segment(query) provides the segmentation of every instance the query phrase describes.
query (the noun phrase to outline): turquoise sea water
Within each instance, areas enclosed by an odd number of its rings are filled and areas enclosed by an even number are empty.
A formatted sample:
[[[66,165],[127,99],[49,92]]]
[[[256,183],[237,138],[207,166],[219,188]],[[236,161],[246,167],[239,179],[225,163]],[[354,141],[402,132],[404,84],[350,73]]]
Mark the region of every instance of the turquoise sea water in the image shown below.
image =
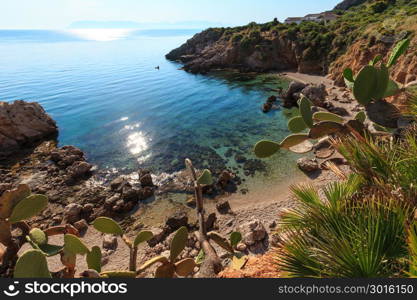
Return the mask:
[[[0,101],[9,101],[20,99],[40,102],[51,116],[57,121],[60,130],[59,145],[74,145],[86,151],[89,160],[103,169],[117,169],[123,172],[130,172],[142,167],[149,167],[155,172],[172,172],[182,169],[184,157],[191,157],[197,166],[220,170],[226,165],[243,174],[242,164],[236,163],[235,156],[240,153],[247,159],[255,159],[251,150],[255,142],[264,138],[279,140],[289,134],[286,125],[290,111],[278,110],[264,115],[259,108],[267,97],[273,94],[271,88],[285,87],[287,83],[272,75],[239,74],[220,72],[207,75],[193,75],[180,70],[181,65],[166,60],[164,55],[180,45],[198,31],[190,30],[169,31],[87,30],[65,31],[24,31],[2,30],[0,34]],[[276,178],[284,181],[295,174],[294,162],[297,156],[284,151],[264,162],[267,170]]]

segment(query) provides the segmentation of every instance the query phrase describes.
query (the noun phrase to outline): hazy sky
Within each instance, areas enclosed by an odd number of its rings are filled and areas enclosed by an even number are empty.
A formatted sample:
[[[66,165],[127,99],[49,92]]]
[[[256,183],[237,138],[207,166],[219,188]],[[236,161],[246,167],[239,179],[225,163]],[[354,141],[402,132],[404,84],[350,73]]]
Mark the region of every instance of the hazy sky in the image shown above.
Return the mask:
[[[269,21],[276,17],[281,21],[290,16],[302,16],[309,13],[319,12],[333,8],[340,0],[207,0],[0,0],[0,28],[5,29],[37,28],[60,29],[65,28],[73,22],[85,20],[106,21],[166,22],[191,21],[204,21],[219,22],[225,25],[243,25],[251,21],[262,22]]]

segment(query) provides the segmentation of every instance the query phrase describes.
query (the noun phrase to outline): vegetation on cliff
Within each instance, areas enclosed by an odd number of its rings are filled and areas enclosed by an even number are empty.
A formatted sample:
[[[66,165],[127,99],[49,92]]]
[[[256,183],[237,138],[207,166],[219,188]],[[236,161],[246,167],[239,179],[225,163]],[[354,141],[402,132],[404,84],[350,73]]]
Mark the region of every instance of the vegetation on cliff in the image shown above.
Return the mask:
[[[333,11],[340,16],[337,20],[329,23],[305,22],[298,24],[282,24],[276,20],[263,24],[251,23],[246,26],[231,28],[211,28],[195,36],[185,44],[167,55],[168,59],[179,60],[185,63],[185,70],[193,72],[206,72],[214,68],[237,68],[243,71],[260,71],[296,69],[300,72],[326,74],[334,61],[347,51],[357,41],[365,42],[370,45],[380,44],[386,53],[395,42],[406,37],[410,37],[414,48],[416,44],[415,33],[415,27],[402,25],[415,23],[417,15],[417,0],[369,0],[359,5],[345,6],[346,10],[338,9]],[[339,68],[336,72],[340,75]]]

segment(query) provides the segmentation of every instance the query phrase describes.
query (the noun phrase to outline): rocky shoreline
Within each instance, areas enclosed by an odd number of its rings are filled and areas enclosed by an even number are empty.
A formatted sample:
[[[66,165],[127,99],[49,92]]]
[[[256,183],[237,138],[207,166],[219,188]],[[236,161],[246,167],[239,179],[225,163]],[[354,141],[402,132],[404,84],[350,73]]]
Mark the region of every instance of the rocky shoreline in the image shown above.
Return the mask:
[[[122,244],[115,237],[99,235],[88,225],[99,216],[109,216],[121,223],[128,233],[132,234],[144,228],[151,230],[155,237],[149,244],[139,251],[139,260],[144,260],[150,256],[163,254],[168,250],[169,240],[173,232],[182,226],[186,226],[192,231],[197,229],[194,208],[193,186],[188,173],[184,171],[156,176],[145,170],[140,170],[133,176],[120,176],[105,183],[99,180],[100,171],[86,160],[85,154],[78,148],[71,146],[57,147],[56,138],[58,131],[55,123],[38,104],[18,101],[0,106],[0,114],[11,111],[13,116],[3,117],[0,122],[0,133],[3,128],[14,130],[23,142],[16,148],[1,147],[5,153],[0,169],[0,194],[22,183],[29,185],[33,192],[47,195],[49,199],[48,208],[39,216],[34,218],[31,223],[42,228],[64,224],[72,224],[83,233],[83,239],[92,244],[100,244],[104,251],[105,270],[119,267],[128,255]],[[204,192],[207,198],[208,228],[228,235],[235,230],[241,231],[245,237],[239,249],[253,255],[264,254],[280,240],[273,234],[280,212],[295,205],[287,192],[283,193],[282,189],[287,190],[287,186],[281,188],[281,195],[277,198],[277,191],[268,196],[249,191],[235,195],[239,181],[232,172],[225,170],[218,175],[215,185],[205,187]],[[283,92],[283,105],[288,107],[296,104],[297,95],[301,92],[309,96],[322,107],[333,97],[339,98],[339,94],[335,95],[336,88],[328,86],[317,86],[293,81],[287,91]],[[314,184],[322,184],[333,179],[328,170],[322,168],[320,163],[316,159],[304,158],[299,161],[299,166],[308,176],[307,181],[313,180]],[[170,193],[185,193],[189,195],[186,203],[169,203],[170,209],[165,208]],[[193,257],[197,256],[200,249],[196,240],[192,239],[184,254]],[[27,133],[24,124],[32,124],[37,121],[37,134]],[[153,210],[162,210],[166,215],[157,217],[146,211],[153,206]],[[227,253],[223,253],[221,249],[217,249],[225,267],[229,263]],[[346,98],[344,112],[352,108]],[[25,112],[37,109],[32,115]],[[238,153],[230,153],[238,158]],[[343,111],[334,109],[336,113]]]

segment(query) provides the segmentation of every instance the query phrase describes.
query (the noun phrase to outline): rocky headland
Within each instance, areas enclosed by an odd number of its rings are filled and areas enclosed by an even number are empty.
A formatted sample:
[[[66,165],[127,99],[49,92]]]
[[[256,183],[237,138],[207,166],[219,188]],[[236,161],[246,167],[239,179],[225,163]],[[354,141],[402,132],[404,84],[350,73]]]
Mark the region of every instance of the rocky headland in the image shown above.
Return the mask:
[[[356,72],[378,54],[384,55],[391,51],[396,42],[406,37],[411,37],[411,48],[415,48],[417,44],[416,29],[416,12],[412,3],[401,3],[392,1],[378,11],[374,0],[349,1],[345,0],[332,11],[339,16],[336,21],[328,23],[304,22],[300,24],[283,24],[276,20],[263,24],[251,23],[246,26],[230,28],[210,28],[196,35],[181,46],[166,55],[167,59],[182,62],[184,70],[193,73],[206,73],[213,70],[222,69],[236,69],[242,72],[292,71],[318,75],[328,75],[339,86],[344,86],[343,71],[348,66]],[[399,83],[406,84],[417,79],[417,58],[412,50],[402,58],[393,70],[393,77]]]

